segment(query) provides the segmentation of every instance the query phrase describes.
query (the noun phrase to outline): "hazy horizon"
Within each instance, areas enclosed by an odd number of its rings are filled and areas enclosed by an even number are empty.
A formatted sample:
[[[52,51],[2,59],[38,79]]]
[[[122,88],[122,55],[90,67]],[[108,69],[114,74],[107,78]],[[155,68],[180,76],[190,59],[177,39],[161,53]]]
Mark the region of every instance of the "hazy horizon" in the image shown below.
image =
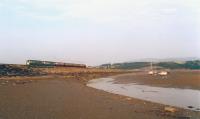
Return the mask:
[[[172,58],[200,57],[200,0],[175,0],[171,1],[167,0],[142,0],[138,1],[134,0],[79,0],[7,0],[0,0],[0,63],[13,63],[22,64],[28,59],[32,59],[67,62],[84,63],[90,65],[96,65],[105,63],[124,62],[147,58],[155,58],[159,59]]]

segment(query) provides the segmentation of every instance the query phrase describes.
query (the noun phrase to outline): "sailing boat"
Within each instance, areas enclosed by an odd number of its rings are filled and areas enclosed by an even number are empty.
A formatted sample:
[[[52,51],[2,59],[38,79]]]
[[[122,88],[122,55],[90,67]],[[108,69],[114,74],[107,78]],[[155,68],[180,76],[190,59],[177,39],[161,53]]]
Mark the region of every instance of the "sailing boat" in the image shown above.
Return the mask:
[[[168,72],[166,71],[162,71],[158,73],[160,76],[164,76],[168,75]]]
[[[154,71],[153,70],[153,63],[151,62],[150,64],[151,68],[149,69],[151,69],[148,73],[149,75],[153,75],[157,73]]]

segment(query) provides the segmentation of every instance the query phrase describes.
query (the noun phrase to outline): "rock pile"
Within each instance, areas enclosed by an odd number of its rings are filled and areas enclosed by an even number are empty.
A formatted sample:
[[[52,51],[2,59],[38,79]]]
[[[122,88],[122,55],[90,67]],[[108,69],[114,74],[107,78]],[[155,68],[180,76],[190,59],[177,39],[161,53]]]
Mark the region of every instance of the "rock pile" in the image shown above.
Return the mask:
[[[0,76],[29,76],[40,75],[40,73],[36,71],[32,71],[34,70],[25,66],[17,65],[0,64]]]

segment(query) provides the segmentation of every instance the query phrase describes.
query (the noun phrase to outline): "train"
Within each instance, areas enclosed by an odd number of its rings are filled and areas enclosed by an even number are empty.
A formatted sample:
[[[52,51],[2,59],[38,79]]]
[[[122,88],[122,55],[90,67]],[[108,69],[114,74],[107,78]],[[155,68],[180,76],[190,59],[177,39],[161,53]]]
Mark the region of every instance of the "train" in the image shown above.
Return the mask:
[[[26,63],[27,66],[34,67],[74,67],[81,68],[85,68],[88,67],[84,64],[79,64],[71,63],[57,62],[47,61],[33,60],[27,60]]]

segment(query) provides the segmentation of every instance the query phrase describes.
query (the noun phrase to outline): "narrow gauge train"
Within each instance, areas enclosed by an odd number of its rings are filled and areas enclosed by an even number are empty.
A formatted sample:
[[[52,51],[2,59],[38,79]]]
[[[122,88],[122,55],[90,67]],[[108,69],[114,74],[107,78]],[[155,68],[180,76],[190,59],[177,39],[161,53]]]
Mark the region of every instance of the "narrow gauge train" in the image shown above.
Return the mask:
[[[26,65],[27,65],[31,67],[73,67],[82,68],[86,68],[86,65],[84,64],[78,64],[70,63],[56,62],[47,61],[33,60],[28,60],[26,61]]]

